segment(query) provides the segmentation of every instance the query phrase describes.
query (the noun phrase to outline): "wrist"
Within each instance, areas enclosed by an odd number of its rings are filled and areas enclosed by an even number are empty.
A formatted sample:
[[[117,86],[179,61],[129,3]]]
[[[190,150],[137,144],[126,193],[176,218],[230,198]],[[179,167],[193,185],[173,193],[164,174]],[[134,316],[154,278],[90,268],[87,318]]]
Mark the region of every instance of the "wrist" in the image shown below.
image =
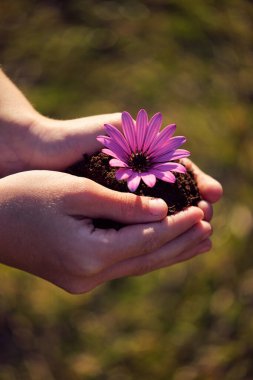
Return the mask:
[[[0,118],[0,144],[1,148],[0,167],[0,177],[4,177],[10,174],[13,174],[18,172],[32,169],[33,156],[37,146],[39,143],[39,134],[36,126],[39,124],[40,115],[34,109],[33,112],[22,113],[18,111]]]

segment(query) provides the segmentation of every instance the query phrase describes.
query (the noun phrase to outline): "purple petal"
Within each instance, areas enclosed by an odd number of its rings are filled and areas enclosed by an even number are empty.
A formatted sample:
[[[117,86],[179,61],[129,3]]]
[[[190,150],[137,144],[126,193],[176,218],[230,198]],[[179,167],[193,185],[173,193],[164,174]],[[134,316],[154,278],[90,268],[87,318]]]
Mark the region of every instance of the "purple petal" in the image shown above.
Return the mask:
[[[175,136],[177,137],[170,138],[167,143],[165,143],[162,147],[158,146],[157,145],[152,153],[152,156],[155,157],[160,156],[164,154],[168,153],[175,150],[185,142],[186,140],[184,136]]]
[[[134,192],[138,187],[140,183],[141,177],[142,176],[138,173],[136,172],[132,172],[134,173],[129,177],[127,181],[128,181],[128,187],[131,192]]]
[[[111,159],[109,162],[110,166],[113,167],[128,167],[126,163],[118,159]]]
[[[158,147],[160,147],[161,148],[171,137],[174,133],[176,129],[176,124],[172,124],[167,126],[162,130],[151,144],[149,149],[147,153],[150,154]]]
[[[131,150],[134,152],[136,149],[137,144],[136,143],[136,135],[134,122],[131,116],[128,112],[124,111],[122,114],[122,128],[127,141],[129,145]]]
[[[168,162],[170,163],[166,163],[158,164],[154,165],[153,168],[159,170],[163,172],[166,171],[173,171],[181,173],[186,173],[186,167],[178,163]]]
[[[131,169],[125,168],[119,168],[121,169],[117,170],[115,176],[117,180],[126,180],[132,175],[133,171]]]
[[[121,159],[122,161],[126,161],[128,158],[127,154],[122,149],[114,140],[107,136],[98,136],[97,139],[100,142],[107,148],[116,154],[120,160]]]
[[[98,135],[96,139],[98,141],[103,144],[104,144],[104,140],[110,138],[108,136],[100,135]]]
[[[174,183],[176,180],[175,176],[169,171],[165,171],[165,172],[155,169],[151,169],[150,172],[156,176],[158,178],[166,182]]]
[[[141,173],[141,177],[145,184],[149,187],[153,187],[155,185],[156,181],[156,176],[154,174],[150,173]]]
[[[158,133],[162,123],[162,114],[160,113],[158,113],[154,115],[149,123],[148,127],[147,127],[145,139],[143,147],[143,151],[146,152],[149,147]]]
[[[122,134],[117,128],[112,125],[108,124],[104,124],[106,125],[104,126],[107,133],[113,140],[115,140],[118,144],[126,153],[130,155],[131,153],[130,149],[127,142],[125,138]]]
[[[168,143],[170,150],[174,150],[176,149],[184,143],[186,142],[186,138],[183,136],[176,136],[169,139],[169,145]]]
[[[173,154],[172,153],[172,157],[171,160],[175,160],[183,158],[190,156],[191,153],[187,150],[183,149],[179,149],[175,150]]]
[[[170,152],[169,152],[166,154],[158,156],[153,159],[153,162],[160,162],[162,163],[167,161],[180,159],[186,157],[188,157],[190,154],[190,152],[186,150],[182,149],[177,149],[177,150]]]
[[[137,144],[137,150],[139,151],[142,149],[144,141],[146,131],[148,123],[148,117],[147,112],[143,109],[141,109],[138,113],[136,121],[136,126]]]
[[[118,159],[120,158],[116,155],[118,154],[116,154],[112,151],[108,149],[104,148],[103,147],[102,152],[117,159]]]

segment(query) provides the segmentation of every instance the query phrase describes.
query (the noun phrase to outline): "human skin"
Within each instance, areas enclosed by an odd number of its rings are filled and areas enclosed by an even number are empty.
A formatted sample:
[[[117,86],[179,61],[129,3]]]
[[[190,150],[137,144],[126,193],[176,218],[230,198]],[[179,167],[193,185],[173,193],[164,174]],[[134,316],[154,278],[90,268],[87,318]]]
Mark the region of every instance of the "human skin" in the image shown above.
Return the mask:
[[[0,166],[0,237],[1,243],[0,262],[36,275],[72,293],[81,293],[86,292],[107,281],[125,276],[142,274],[183,261],[210,250],[211,246],[210,236],[212,231],[210,223],[212,216],[212,204],[222,196],[222,189],[219,183],[201,171],[189,160],[185,160],[185,165],[191,167],[195,173],[200,191],[204,200],[196,207],[192,207],[175,215],[167,217],[167,205],[162,201],[155,201],[148,198],[125,193],[119,193],[105,188],[86,178],[79,178],[59,171],[82,158],[83,153],[91,154],[101,148],[95,137],[102,132],[104,123],[111,123],[121,128],[120,113],[96,116],[64,121],[50,119],[39,114],[9,79],[0,70],[0,145],[1,149]],[[95,229],[91,220],[98,217],[116,220],[128,225],[118,231]]]

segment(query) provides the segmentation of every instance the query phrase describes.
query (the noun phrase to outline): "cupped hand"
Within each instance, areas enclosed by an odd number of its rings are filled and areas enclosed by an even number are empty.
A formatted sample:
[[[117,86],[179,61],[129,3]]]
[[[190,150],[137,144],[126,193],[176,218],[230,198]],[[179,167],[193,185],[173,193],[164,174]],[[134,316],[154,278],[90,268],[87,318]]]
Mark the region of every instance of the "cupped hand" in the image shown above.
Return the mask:
[[[54,120],[46,117],[37,112],[21,92],[0,69],[0,146],[1,150],[0,163],[0,177],[23,171],[36,169],[61,170],[82,159],[84,153],[92,153],[100,148],[100,144],[96,141],[96,135],[103,133],[104,123],[112,123],[119,127],[121,126],[120,113],[117,113],[87,117],[64,121],[60,120]]]
[[[0,125],[1,129],[0,136],[1,155],[0,162],[0,177],[16,173],[21,171],[42,169],[51,170],[62,170],[79,161],[83,158],[83,154],[91,154],[100,149],[100,145],[95,138],[98,134],[103,132],[104,123],[112,123],[120,128],[120,113],[109,114],[85,117],[72,120],[54,120],[43,116],[35,112],[31,112],[22,119],[20,116],[10,121],[7,117],[4,121],[0,119]]]
[[[210,223],[203,221],[203,212],[200,208],[192,207],[173,216],[166,217],[167,207],[163,201],[137,196],[133,194],[116,192],[105,188],[88,179],[75,177],[64,173],[40,170],[20,173],[8,176],[0,180],[0,231],[1,247],[0,256],[1,262],[39,276],[72,293],[86,292],[107,281],[124,276],[144,274],[159,268],[171,265],[190,258],[210,249],[211,245],[209,238],[211,231]],[[96,229],[91,221],[95,218],[103,218],[115,220],[129,225],[117,231],[113,229],[106,230]]]

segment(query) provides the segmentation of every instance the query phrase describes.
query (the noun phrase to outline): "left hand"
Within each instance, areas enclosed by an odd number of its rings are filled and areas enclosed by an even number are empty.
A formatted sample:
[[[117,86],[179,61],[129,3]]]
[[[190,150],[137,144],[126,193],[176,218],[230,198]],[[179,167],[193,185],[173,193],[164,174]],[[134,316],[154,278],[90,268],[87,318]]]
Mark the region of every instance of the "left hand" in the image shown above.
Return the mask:
[[[72,120],[60,121],[47,118],[35,112],[29,117],[19,120],[19,115],[16,119],[6,120],[2,121],[0,116],[0,145],[1,149],[0,166],[0,177],[19,172],[33,169],[62,170],[82,159],[84,153],[91,154],[100,149],[100,143],[96,140],[96,136],[102,133],[105,123],[110,123],[120,127],[121,125],[121,114],[117,113],[86,117]]]
[[[2,177],[19,172],[35,169],[62,170],[74,163],[82,159],[84,153],[90,154],[100,149],[100,144],[96,141],[96,136],[103,133],[104,123],[111,123],[118,127],[121,127],[121,114],[117,113],[87,117],[71,120],[63,121],[50,119],[38,113],[17,87],[11,82],[0,68],[0,148],[1,152],[0,159],[0,177]]]
[[[34,124],[34,131],[38,137],[38,143],[36,147],[33,151],[31,165],[33,169],[62,170],[79,161],[83,158],[83,154],[91,154],[101,149],[101,145],[95,138],[104,131],[104,124],[113,124],[120,128],[121,124],[121,113],[111,113],[113,114],[108,114],[85,117],[71,120],[55,120],[39,115]]]

